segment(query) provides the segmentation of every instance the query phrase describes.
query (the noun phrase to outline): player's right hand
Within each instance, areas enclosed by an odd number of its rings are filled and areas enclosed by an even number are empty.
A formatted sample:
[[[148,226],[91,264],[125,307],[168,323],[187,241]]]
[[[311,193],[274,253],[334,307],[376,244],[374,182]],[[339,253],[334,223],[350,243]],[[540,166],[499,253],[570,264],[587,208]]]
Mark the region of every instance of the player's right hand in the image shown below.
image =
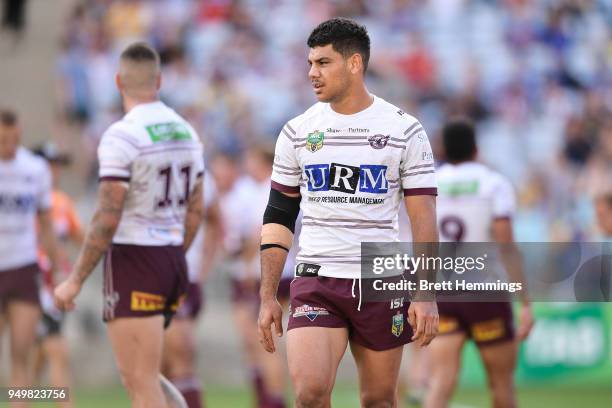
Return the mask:
[[[64,281],[55,287],[54,292],[54,301],[55,305],[58,309],[66,311],[70,311],[74,309],[75,305],[74,300],[79,293],[81,289],[81,285],[77,282],[69,278]]]
[[[267,352],[274,353],[276,349],[271,329],[272,324],[274,324],[276,333],[278,337],[281,337],[283,333],[282,320],[282,308],[276,298],[271,299],[262,299],[260,307],[258,322],[258,329],[259,341]]]

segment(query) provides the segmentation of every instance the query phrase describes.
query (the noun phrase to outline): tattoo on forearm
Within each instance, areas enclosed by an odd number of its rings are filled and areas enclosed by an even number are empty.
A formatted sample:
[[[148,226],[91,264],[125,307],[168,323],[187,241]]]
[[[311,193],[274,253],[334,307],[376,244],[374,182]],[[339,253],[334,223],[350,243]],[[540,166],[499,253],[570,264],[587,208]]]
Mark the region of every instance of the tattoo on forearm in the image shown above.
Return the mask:
[[[97,264],[108,248],[111,242],[120,220],[127,191],[125,187],[118,182],[101,182],[98,197],[98,206],[86,236],[84,244],[74,269],[75,278],[80,282],[84,282],[92,272]]]

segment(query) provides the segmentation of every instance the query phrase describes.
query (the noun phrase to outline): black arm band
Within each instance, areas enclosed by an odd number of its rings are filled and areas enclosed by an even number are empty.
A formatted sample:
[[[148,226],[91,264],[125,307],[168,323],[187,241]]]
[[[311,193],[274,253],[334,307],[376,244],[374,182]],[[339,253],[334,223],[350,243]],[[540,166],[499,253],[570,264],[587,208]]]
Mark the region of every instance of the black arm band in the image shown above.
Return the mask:
[[[271,248],[279,248],[289,252],[289,249],[279,244],[263,244],[261,245],[260,246],[260,251],[262,251]]]
[[[269,197],[269,201],[263,217],[263,224],[274,223],[284,225],[293,233],[295,229],[295,222],[299,213],[301,197],[290,197],[275,189],[271,189]]]

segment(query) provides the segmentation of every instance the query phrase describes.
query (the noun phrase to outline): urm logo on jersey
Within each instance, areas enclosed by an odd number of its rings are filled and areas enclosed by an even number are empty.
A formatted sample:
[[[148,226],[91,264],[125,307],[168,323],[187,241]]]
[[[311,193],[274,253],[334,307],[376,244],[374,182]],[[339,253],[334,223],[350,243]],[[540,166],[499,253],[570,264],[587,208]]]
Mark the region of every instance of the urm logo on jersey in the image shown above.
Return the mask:
[[[337,191],[351,194],[355,194],[358,191],[365,193],[382,194],[388,192],[388,183],[386,175],[387,171],[387,166],[383,165],[367,165],[353,166],[335,163],[330,164],[318,164],[306,165],[304,169],[307,177],[308,187],[308,191]]]

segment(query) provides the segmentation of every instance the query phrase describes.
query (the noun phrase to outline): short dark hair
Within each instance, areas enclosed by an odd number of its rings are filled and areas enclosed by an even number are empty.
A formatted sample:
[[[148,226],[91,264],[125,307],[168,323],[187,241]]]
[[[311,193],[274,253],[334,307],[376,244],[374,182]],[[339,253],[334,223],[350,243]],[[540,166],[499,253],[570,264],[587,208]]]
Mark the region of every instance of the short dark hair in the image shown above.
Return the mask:
[[[474,125],[470,120],[463,118],[456,118],[448,121],[443,128],[442,133],[445,152],[447,160],[452,163],[456,163],[471,160],[474,156],[477,150],[476,145],[476,133]]]
[[[18,118],[17,114],[13,111],[8,109],[0,109],[0,123],[5,126],[11,127],[16,126],[18,122]]]
[[[367,69],[370,53],[370,39],[366,27],[357,23],[354,20],[346,18],[334,18],[323,22],[316,27],[311,33],[307,41],[307,45],[311,48],[331,44],[333,49],[347,58],[355,53],[359,53],[363,59],[364,73]]]
[[[148,44],[144,42],[137,42],[130,45],[121,53],[120,58],[122,60],[126,60],[138,63],[141,62],[153,62],[157,65],[161,64],[159,55],[155,49]]]

